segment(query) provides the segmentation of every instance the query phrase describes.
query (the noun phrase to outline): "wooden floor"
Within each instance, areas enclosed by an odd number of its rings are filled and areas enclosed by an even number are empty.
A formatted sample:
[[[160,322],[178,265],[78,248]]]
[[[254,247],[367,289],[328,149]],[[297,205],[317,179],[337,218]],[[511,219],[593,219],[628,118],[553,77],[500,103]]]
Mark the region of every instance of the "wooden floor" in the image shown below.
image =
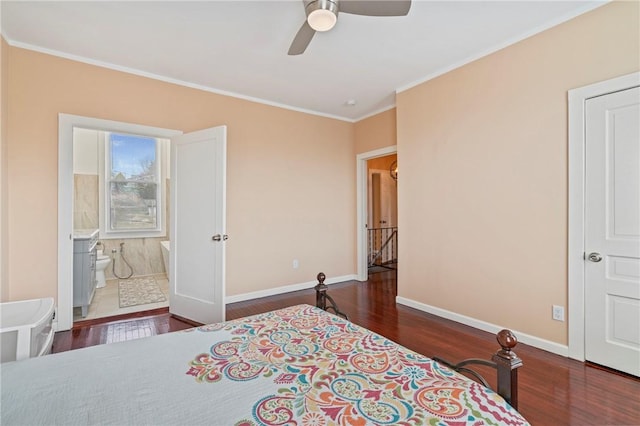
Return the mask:
[[[597,368],[519,343],[515,350],[525,364],[519,371],[519,411],[534,425],[640,425],[640,380],[631,377]],[[350,320],[422,354],[457,361],[471,357],[489,358],[498,348],[494,335],[440,318],[395,303],[396,289],[394,272],[385,272],[372,275],[366,283],[352,282],[330,285],[329,291],[341,309],[350,316]],[[120,341],[188,328],[192,325],[172,317],[165,309],[127,319],[122,318],[102,323],[95,321],[74,327],[72,331],[57,333],[54,342],[53,353],[94,345]],[[234,319],[300,303],[315,304],[315,294],[312,289],[227,305],[227,319]],[[493,386],[496,380],[489,380]]]

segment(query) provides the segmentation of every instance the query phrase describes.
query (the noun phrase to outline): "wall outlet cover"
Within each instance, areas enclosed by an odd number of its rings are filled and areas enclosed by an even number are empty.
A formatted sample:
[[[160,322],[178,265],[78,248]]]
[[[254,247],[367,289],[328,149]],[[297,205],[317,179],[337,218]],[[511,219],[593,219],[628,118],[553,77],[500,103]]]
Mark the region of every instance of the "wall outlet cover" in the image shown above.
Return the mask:
[[[553,305],[552,310],[552,319],[555,320],[560,321],[564,321],[564,308],[563,306]]]

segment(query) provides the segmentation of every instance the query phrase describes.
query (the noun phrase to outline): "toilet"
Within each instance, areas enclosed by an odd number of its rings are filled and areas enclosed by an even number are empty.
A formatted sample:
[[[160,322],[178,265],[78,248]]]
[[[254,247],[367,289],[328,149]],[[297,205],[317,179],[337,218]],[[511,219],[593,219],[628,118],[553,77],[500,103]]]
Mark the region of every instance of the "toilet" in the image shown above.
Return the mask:
[[[103,250],[97,250],[96,269],[96,288],[102,288],[106,286],[105,270],[111,262],[110,256],[104,254]]]

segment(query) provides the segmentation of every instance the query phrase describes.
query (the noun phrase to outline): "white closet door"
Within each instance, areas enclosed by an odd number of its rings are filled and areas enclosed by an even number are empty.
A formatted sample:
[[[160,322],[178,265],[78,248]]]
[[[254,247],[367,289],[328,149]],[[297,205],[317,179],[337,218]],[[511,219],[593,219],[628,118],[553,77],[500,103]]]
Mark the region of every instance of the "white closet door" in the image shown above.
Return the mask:
[[[587,100],[586,107],[586,139],[585,282],[585,359],[609,367],[640,377],[640,123],[640,88],[635,88]]]

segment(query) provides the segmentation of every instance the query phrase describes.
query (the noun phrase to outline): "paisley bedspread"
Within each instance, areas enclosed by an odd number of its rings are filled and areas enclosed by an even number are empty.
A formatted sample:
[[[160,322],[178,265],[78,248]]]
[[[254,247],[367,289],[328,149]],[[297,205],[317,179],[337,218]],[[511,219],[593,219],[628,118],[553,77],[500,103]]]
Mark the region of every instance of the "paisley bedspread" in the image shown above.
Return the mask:
[[[284,425],[523,425],[528,423],[496,393],[420,355],[368,330],[311,306],[300,305],[263,314],[134,341],[104,345],[2,365],[2,409],[0,420],[2,424],[137,424]]]
[[[186,374],[203,383],[244,382],[253,387],[265,383],[265,394],[254,400],[243,400],[247,405],[246,417],[237,420],[234,425],[324,425],[328,424],[351,425],[379,424],[383,425],[478,424],[520,425],[527,422],[498,395],[480,385],[446,369],[430,360],[370,331],[311,306],[300,305],[249,318],[198,328],[196,332],[228,332],[231,338],[216,341],[208,351],[194,357]]]

